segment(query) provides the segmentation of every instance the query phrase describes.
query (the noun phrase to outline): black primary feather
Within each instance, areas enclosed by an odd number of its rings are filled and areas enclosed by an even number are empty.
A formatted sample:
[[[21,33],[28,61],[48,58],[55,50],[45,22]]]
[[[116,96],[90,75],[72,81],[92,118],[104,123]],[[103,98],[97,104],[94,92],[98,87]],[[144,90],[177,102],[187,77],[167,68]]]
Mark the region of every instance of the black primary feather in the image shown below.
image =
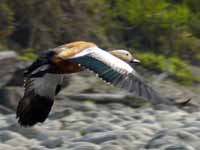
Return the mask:
[[[24,96],[20,101],[17,108],[16,117],[19,118],[18,122],[23,126],[32,126],[37,123],[40,122],[44,122],[48,116],[49,113],[52,107],[54,101],[51,98],[43,96],[37,95],[33,90],[24,95]]]

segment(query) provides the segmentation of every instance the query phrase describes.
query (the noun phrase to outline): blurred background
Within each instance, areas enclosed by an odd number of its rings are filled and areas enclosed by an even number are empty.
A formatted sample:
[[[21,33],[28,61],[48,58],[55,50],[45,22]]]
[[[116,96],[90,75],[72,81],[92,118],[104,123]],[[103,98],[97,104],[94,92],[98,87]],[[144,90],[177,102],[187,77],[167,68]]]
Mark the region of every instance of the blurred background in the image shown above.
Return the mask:
[[[0,5],[0,51],[13,50],[17,52],[22,60],[31,60],[35,58],[39,52],[50,49],[62,44],[78,40],[92,41],[104,49],[125,48],[136,53],[143,63],[141,65],[150,70],[160,73],[167,71],[170,72],[170,77],[183,84],[190,85],[195,82],[199,82],[199,77],[193,74],[191,66],[199,67],[200,63],[200,2],[196,0],[130,0],[126,1],[122,0],[86,0],[82,1],[76,0],[68,0],[60,1],[50,0],[46,1],[34,0],[20,1],[22,0],[1,0]]]
[[[200,131],[199,129],[200,83],[200,0],[42,0],[0,0],[0,148],[7,149],[11,149],[19,146],[19,149],[30,149],[45,150],[49,148],[64,149],[77,150],[69,147],[70,139],[75,139],[80,141],[80,138],[85,138],[94,145],[90,145],[94,150],[102,148],[97,144],[105,138],[105,140],[116,140],[116,137],[127,137],[125,142],[131,142],[121,145],[130,146],[130,150],[137,149],[142,145],[147,147],[160,149],[170,143],[160,140],[161,144],[154,147],[150,144],[158,142],[153,137],[158,131],[162,131],[165,128],[170,129],[166,132],[162,132],[164,138],[166,136],[173,140],[175,136],[173,129],[182,130],[181,125],[189,128],[195,125],[195,128],[185,131],[187,138],[184,138],[184,143],[188,144],[188,141],[198,141],[193,146],[198,148]],[[185,111],[177,108],[172,110],[160,112],[153,109],[145,102],[133,98],[128,100],[126,104],[130,104],[131,108],[120,103],[127,100],[114,96],[120,104],[101,105],[94,103],[99,97],[82,98],[78,93],[100,93],[100,100],[110,101],[102,96],[106,93],[114,93],[120,96],[124,94],[123,90],[106,85],[92,74],[86,72],[68,75],[63,86],[64,90],[59,95],[49,118],[44,124],[35,128],[27,129],[18,126],[14,113],[19,100],[23,95],[23,71],[28,66],[36,59],[39,53],[66,43],[78,40],[89,41],[96,43],[100,47],[106,50],[119,49],[127,49],[133,53],[142,62],[135,67],[138,72],[153,84],[155,89],[163,95],[174,100],[178,100],[182,101],[192,97],[192,100]],[[94,139],[99,137],[90,135],[91,139],[87,137],[87,133],[98,132],[103,133],[102,139]],[[117,134],[111,132],[103,134],[106,131],[114,131],[116,130],[121,132]],[[127,140],[133,138],[131,134],[137,137],[133,140]],[[170,142],[180,143],[177,139]],[[7,146],[1,144],[7,142]],[[133,129],[138,132],[132,133]],[[197,133],[197,137],[192,133]],[[104,150],[111,150],[111,148],[105,149]]]

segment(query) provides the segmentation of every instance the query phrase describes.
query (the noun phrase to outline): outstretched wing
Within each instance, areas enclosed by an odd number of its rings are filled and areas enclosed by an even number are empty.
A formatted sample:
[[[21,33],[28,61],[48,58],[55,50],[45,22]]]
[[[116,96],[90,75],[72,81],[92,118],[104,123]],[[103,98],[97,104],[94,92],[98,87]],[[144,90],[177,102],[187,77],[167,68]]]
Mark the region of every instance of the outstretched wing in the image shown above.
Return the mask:
[[[137,97],[139,97],[150,101],[155,104],[162,103],[164,99],[159,96],[139,75],[137,73],[130,65],[118,58],[101,49],[97,47],[93,47],[85,50],[72,58],[71,57],[71,61],[79,64],[82,66],[87,68],[97,74],[99,78],[103,79],[105,81],[114,85],[122,88],[133,94]]]
[[[54,97],[57,91],[57,87],[61,84],[63,76],[62,75],[58,75],[46,73],[44,76],[36,78],[27,78],[25,82],[25,92],[23,97],[20,101],[17,108],[17,115],[18,121],[21,125],[26,126],[31,126],[39,122],[44,122],[48,115],[50,111],[54,101]]]

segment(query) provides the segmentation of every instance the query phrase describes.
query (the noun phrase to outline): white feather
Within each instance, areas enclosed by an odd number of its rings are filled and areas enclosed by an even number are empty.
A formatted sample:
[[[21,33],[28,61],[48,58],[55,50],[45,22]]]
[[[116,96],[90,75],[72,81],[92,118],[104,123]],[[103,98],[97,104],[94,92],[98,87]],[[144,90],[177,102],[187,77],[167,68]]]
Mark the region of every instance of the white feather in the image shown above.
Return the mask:
[[[103,50],[98,47],[90,47],[92,48],[88,48],[79,53],[72,57],[72,58],[76,58],[88,55],[91,56],[96,59],[102,62],[111,67],[115,70],[123,74],[134,73],[136,73],[134,69],[128,64],[122,60]]]

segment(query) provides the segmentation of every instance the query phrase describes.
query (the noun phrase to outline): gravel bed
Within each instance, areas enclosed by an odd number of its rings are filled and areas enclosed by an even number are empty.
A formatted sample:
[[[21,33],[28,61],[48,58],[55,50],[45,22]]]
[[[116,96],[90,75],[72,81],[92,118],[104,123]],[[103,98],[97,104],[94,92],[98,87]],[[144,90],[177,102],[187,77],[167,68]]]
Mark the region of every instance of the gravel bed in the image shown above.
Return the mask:
[[[59,104],[62,108],[57,107],[50,115],[48,120],[45,123],[37,125],[31,128],[25,128],[18,125],[14,114],[10,115],[4,115],[0,114],[0,150],[47,150],[51,149],[62,150],[196,150],[200,149],[200,112],[195,112],[189,113],[181,109],[157,110],[150,107],[138,108],[132,108],[122,104],[114,103],[104,105],[100,104],[95,104],[89,101],[85,102],[75,102],[68,100],[63,100],[61,104]]]

